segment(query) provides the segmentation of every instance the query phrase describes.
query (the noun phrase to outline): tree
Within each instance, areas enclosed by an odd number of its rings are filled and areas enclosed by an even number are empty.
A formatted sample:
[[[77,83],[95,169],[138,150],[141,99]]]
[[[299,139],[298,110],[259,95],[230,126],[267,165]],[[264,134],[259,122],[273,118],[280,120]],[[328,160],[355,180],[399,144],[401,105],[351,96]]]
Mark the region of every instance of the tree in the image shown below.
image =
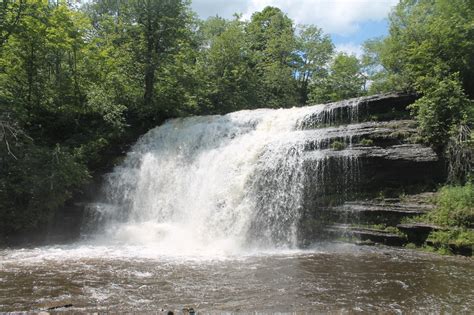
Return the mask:
[[[135,31],[139,38],[138,45],[140,52],[139,59],[143,65],[144,69],[144,106],[153,106],[154,101],[155,77],[156,71],[159,65],[168,54],[175,50],[178,42],[185,32],[186,21],[185,2],[180,0],[176,1],[160,0],[135,0],[131,5],[131,18],[138,23],[138,27]]]
[[[102,74],[106,76],[104,86],[94,96],[108,97],[109,102],[122,104],[126,107],[127,123],[142,131],[155,126],[168,118],[180,115],[187,111],[195,112],[196,101],[192,95],[195,91],[194,72],[193,66],[197,52],[197,42],[192,33],[196,24],[189,10],[187,1],[150,0],[114,1],[98,0],[87,10],[98,33],[95,40],[99,45],[98,49],[103,55],[101,62],[105,68]],[[115,90],[115,95],[110,93]]]
[[[36,228],[47,223],[58,209],[71,195],[76,189],[88,180],[89,173],[82,159],[76,154],[72,147],[75,142],[74,136],[80,127],[78,123],[84,115],[89,113],[87,107],[84,107],[83,78],[80,64],[85,43],[84,39],[88,24],[81,14],[72,11],[64,4],[51,5],[43,1],[21,1],[21,13],[15,21],[15,26],[8,31],[8,35],[0,48],[0,104],[2,108],[1,121],[7,116],[7,123],[2,123],[1,137],[7,145],[0,150],[0,159],[2,163],[0,178],[0,216],[2,233],[12,233]]]
[[[5,0],[0,3],[0,48],[8,39],[11,34],[16,32],[19,23],[21,19],[24,14],[26,6],[26,0],[21,0],[17,1],[13,0]]]
[[[302,105],[306,104],[308,100],[308,87],[311,80],[326,77],[328,69],[328,64],[334,52],[334,46],[328,34],[323,34],[322,29],[312,25],[308,26],[302,25],[297,39],[298,47],[298,65],[295,71],[295,76],[297,80],[299,95],[299,103]]]
[[[362,62],[363,71],[367,76],[370,81],[368,89],[368,94],[373,94],[390,92],[397,89],[399,89],[395,87],[399,87],[403,86],[403,82],[397,82],[401,78],[395,74],[381,62],[381,56],[385,54],[385,50],[388,49],[386,43],[383,38],[369,39],[363,45],[363,54],[361,62]]]
[[[252,52],[249,46],[245,31],[245,24],[236,18],[226,24],[224,29],[222,29],[222,24],[215,25],[216,20],[213,18],[209,20],[217,30],[207,24],[207,28],[210,35],[205,41],[210,44],[209,48],[202,52],[199,64],[204,75],[201,79],[208,82],[206,87],[209,100],[212,105],[211,112],[220,114],[242,109],[255,107],[258,102],[256,92],[258,84],[256,75],[252,70]]]
[[[313,80],[309,97],[310,101],[315,103],[319,103],[331,101],[335,101],[363,95],[365,92],[366,79],[365,75],[362,71],[362,65],[356,56],[343,53],[338,53],[331,64],[330,70],[327,76],[320,77]]]
[[[377,55],[382,67],[390,77],[391,89],[402,90],[415,90],[421,93],[425,87],[422,82],[424,78],[436,76],[437,69],[441,69],[445,73],[454,73],[459,72],[459,78],[467,95],[472,98],[474,94],[474,43],[474,29],[472,25],[474,18],[474,7],[471,0],[421,0],[417,1],[411,0],[403,0],[395,8],[390,17],[390,34],[380,43],[370,42],[366,44],[367,48]],[[380,75],[378,79],[388,81],[386,77]]]
[[[10,36],[18,31],[18,25],[24,13],[26,4],[24,0],[19,1],[3,1],[0,4],[0,53],[4,51],[2,49]],[[0,86],[0,141],[4,143],[4,148],[9,155],[16,158],[11,150],[10,143],[11,140],[15,141],[17,135],[22,133],[21,129],[17,126],[17,122],[11,116],[11,112],[8,105],[8,101],[5,97],[5,93]]]
[[[296,83],[293,75],[296,59],[296,40],[294,34],[293,22],[280,9],[273,7],[267,7],[262,11],[253,14],[246,30],[251,49],[253,52],[253,69],[257,74],[261,83],[258,93],[258,106],[279,107],[288,107],[296,105],[298,102]]]
[[[207,20],[201,21],[200,20],[197,32],[197,36],[202,46],[201,48],[204,49],[210,48],[214,40],[218,37],[224,32],[226,31],[229,25],[229,21],[219,16],[214,17],[209,17]]]

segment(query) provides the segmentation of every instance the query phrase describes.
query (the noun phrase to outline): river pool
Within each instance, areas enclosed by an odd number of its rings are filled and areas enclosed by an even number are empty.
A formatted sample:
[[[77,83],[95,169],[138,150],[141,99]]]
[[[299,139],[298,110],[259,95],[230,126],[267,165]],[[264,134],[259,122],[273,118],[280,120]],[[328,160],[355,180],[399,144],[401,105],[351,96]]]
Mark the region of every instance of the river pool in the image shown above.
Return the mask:
[[[82,244],[24,249],[6,249],[0,251],[0,311],[38,311],[63,305],[69,306],[58,310],[89,312],[100,311],[119,312],[174,310],[179,312],[187,306],[201,312],[220,312],[224,311],[241,312],[257,311],[266,312],[384,312],[392,313],[409,312],[429,312],[468,313],[474,309],[474,263],[471,258],[455,257],[445,257],[402,249],[358,246],[339,243],[318,244],[308,250],[258,250],[232,254],[218,253],[202,255],[162,255],[152,247],[134,246],[97,246]]]

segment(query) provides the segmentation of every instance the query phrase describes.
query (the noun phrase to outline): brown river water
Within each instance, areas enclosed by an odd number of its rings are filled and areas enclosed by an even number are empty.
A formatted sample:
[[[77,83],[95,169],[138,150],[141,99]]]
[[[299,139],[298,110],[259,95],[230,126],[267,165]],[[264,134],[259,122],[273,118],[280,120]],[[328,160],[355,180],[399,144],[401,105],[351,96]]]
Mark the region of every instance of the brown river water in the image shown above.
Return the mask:
[[[5,249],[0,251],[0,312],[25,311],[37,312],[51,307],[72,304],[67,308],[58,308],[57,311],[90,312],[155,312],[164,309],[180,312],[184,307],[191,307],[201,313],[216,312],[276,312],[395,313],[474,313],[474,262],[471,258],[445,257],[402,249],[391,249],[383,247],[368,247],[337,243],[327,243],[305,250],[249,251],[245,253],[222,255],[166,256],[156,252],[153,248],[136,246],[107,246],[75,245],[26,249]]]

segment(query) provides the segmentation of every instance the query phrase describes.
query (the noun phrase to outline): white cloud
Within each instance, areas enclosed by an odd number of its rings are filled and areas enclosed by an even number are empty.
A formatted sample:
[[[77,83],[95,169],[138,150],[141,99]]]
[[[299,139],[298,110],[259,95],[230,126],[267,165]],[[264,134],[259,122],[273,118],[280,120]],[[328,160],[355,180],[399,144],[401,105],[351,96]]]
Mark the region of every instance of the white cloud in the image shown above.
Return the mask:
[[[247,10],[249,0],[192,0],[192,4],[191,7],[198,13],[201,18],[206,18],[210,16],[214,16],[218,15],[222,17],[228,18],[232,17],[234,13],[242,13]]]
[[[386,18],[392,7],[397,4],[399,0],[300,0],[298,1],[290,0],[193,0],[193,7],[201,17],[206,17],[218,14],[224,17],[230,17],[233,13],[238,12],[243,13],[245,18],[249,18],[255,11],[259,11],[269,5],[278,7],[297,23],[306,24],[314,24],[322,28],[327,33],[345,35],[349,35],[357,32],[359,23],[370,20],[373,21],[379,21]]]
[[[362,46],[351,42],[347,42],[349,43],[345,43],[337,44],[335,48],[337,52],[342,52],[346,53],[350,55],[354,55],[359,58],[363,55],[363,51]]]

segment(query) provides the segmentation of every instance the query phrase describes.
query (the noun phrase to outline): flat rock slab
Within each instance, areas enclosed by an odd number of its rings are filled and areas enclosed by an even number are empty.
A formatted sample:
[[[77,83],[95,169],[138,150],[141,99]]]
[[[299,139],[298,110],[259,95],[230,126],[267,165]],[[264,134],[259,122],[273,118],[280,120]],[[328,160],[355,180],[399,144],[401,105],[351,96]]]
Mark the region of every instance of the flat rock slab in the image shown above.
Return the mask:
[[[346,202],[341,206],[333,208],[333,210],[337,211],[357,213],[365,213],[363,212],[374,213],[376,212],[381,213],[393,213],[411,215],[424,214],[432,210],[434,206],[428,205],[417,204],[393,203],[386,203],[364,202]]]
[[[339,233],[343,235],[354,237],[360,239],[364,241],[371,241],[376,243],[388,245],[393,246],[400,246],[406,243],[405,237],[400,235],[389,232],[382,230],[369,228],[355,227],[350,226],[343,224],[339,225],[334,225],[327,228],[326,231],[333,233]]]
[[[349,157],[358,158],[364,158],[368,159],[373,158],[390,160],[394,161],[396,160],[418,162],[438,162],[438,155],[429,147],[418,144],[404,144],[402,145],[396,145],[385,148],[377,147],[355,147],[339,151],[331,150],[330,149],[324,150],[306,152],[305,159],[308,161],[314,160],[315,161],[327,158]]]
[[[433,224],[423,223],[410,223],[406,224],[398,224],[397,227],[398,229],[406,231],[408,230],[411,231],[432,231],[445,230],[445,228]]]

